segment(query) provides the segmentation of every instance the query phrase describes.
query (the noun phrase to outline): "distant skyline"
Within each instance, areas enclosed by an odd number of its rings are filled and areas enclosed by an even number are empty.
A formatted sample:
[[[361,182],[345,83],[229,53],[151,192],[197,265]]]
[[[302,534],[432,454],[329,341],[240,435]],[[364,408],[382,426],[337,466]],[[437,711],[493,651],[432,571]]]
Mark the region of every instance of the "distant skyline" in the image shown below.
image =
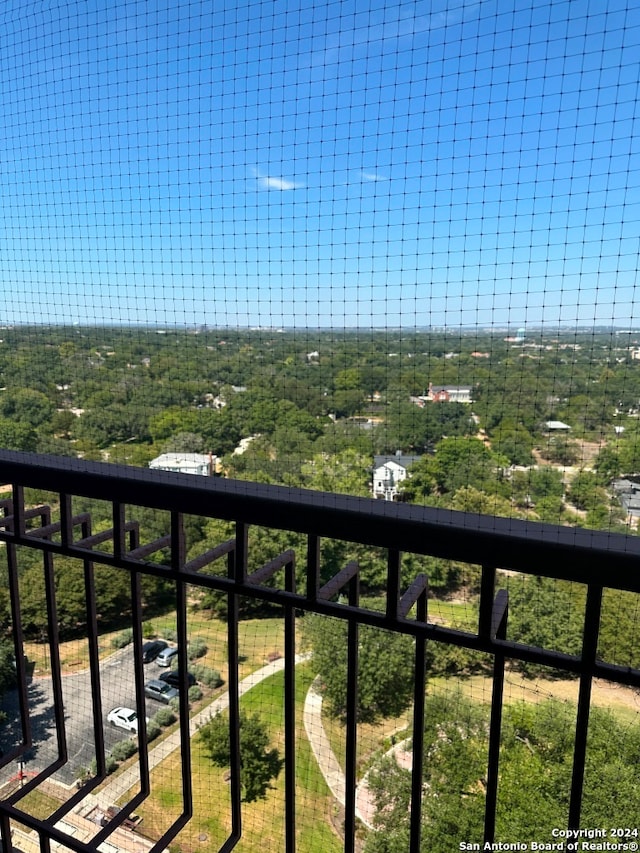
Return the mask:
[[[5,294],[0,325],[37,323],[122,324],[225,327],[356,328],[619,326],[640,325],[636,298],[640,249],[640,17],[620,0],[537,3],[493,0],[413,2],[274,2],[197,0],[54,0],[45,7],[30,0],[9,0],[4,4],[0,80],[3,135],[0,141],[0,263]]]

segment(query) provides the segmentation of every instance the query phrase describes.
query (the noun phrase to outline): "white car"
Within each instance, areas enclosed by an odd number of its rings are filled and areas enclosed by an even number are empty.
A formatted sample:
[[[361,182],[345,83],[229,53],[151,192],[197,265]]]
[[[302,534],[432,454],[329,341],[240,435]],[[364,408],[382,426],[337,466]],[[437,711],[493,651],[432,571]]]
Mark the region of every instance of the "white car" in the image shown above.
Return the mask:
[[[138,716],[136,711],[130,708],[124,707],[116,707],[109,712],[107,716],[108,722],[113,726],[125,729],[126,731],[138,733]],[[146,718],[147,724],[150,720]]]

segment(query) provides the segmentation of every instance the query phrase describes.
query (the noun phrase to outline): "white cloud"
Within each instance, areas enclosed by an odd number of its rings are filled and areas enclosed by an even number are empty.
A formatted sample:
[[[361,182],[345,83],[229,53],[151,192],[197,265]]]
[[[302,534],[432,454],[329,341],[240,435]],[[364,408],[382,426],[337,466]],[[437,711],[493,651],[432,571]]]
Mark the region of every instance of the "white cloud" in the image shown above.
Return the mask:
[[[292,190],[301,186],[300,184],[281,178],[259,175],[258,177],[261,186],[266,189],[273,189],[283,191]]]
[[[361,176],[363,180],[374,182],[387,181],[388,179],[387,177],[376,173],[368,172],[361,172]]]

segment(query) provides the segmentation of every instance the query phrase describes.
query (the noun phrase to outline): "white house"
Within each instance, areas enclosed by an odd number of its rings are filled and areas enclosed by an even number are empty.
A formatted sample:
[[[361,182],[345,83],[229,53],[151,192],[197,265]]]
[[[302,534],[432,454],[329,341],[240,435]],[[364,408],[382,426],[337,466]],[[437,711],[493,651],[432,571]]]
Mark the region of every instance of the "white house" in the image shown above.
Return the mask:
[[[208,476],[214,474],[216,464],[219,460],[211,454],[205,454],[189,452],[170,452],[162,454],[149,462],[149,468],[156,470],[161,470],[174,472]]]
[[[408,477],[408,468],[421,457],[396,453],[395,455],[383,456],[375,456],[373,470],[373,496],[377,499],[382,499],[390,501],[397,500],[399,492],[398,485]]]

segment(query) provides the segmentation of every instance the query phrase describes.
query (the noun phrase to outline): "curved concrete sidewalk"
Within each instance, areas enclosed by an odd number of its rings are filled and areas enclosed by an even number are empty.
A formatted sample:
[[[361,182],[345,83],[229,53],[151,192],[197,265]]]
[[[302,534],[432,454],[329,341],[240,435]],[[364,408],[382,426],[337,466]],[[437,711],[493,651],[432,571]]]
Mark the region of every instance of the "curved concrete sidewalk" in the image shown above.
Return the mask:
[[[95,793],[92,807],[97,806],[103,810],[119,801],[131,789],[140,785],[139,765],[135,764],[113,779],[107,782],[103,788]],[[255,671],[240,682],[238,691],[240,697],[267,678],[284,669],[286,659],[280,658]],[[192,738],[200,727],[212,717],[229,707],[229,695],[228,690],[200,712],[192,717],[189,722],[189,733]],[[148,755],[149,771],[151,771],[174,751],[180,748],[180,731],[176,730],[158,745],[150,749]],[[296,665],[308,659],[309,654],[295,656]]]
[[[335,799],[344,807],[346,800],[346,780],[345,775],[333,751],[322,722],[322,712],[323,696],[315,689],[316,679],[307,692],[303,712],[305,732],[320,770]],[[85,812],[97,807],[104,811],[110,806],[115,804],[133,788],[138,788],[140,784],[139,768],[136,764],[105,784],[103,788],[85,799],[79,810]],[[373,797],[367,785],[366,776],[356,788],[356,816],[369,828],[373,828],[373,819],[375,808]],[[259,683],[284,669],[285,659],[281,658],[260,668],[242,680],[239,685],[239,697],[243,696]],[[207,722],[214,715],[228,708],[230,693],[226,692],[189,720],[190,738],[195,735],[199,727]],[[149,772],[156,767],[175,750],[180,748],[180,732],[178,729],[156,746],[148,751]],[[306,661],[311,657],[309,653],[295,656],[296,665]],[[398,750],[397,744],[392,751]]]
[[[303,717],[306,734],[319,767],[327,784],[336,800],[344,807],[346,802],[346,777],[333,751],[322,722],[322,712],[323,696],[316,690],[317,678],[312,684],[305,699]],[[361,783],[356,787],[356,804],[355,811],[356,815],[368,828],[373,829],[373,819],[375,812],[375,805],[373,796],[367,784],[365,776]]]

